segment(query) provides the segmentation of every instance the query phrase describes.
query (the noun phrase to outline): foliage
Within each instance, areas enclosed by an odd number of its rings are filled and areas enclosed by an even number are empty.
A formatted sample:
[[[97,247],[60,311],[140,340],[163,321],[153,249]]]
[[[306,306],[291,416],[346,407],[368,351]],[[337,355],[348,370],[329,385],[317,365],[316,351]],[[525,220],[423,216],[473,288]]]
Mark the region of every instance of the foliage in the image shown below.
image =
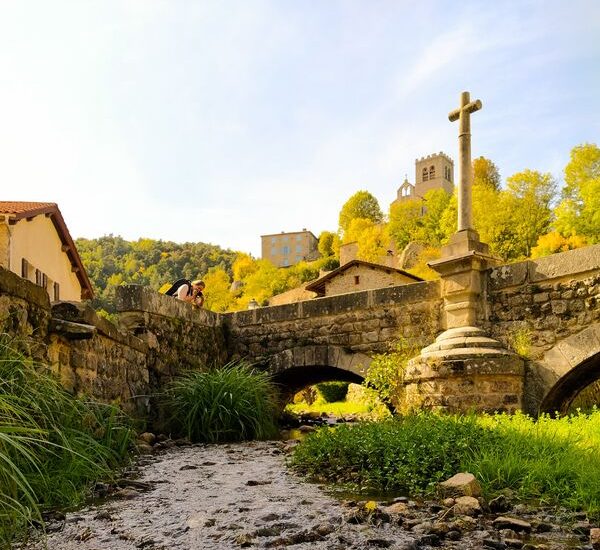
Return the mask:
[[[6,542],[34,518],[39,518],[40,511],[51,507],[78,505],[86,495],[91,483],[102,478],[110,477],[112,471],[125,461],[133,432],[128,421],[116,407],[75,399],[66,392],[44,366],[35,363],[17,350],[17,343],[4,336],[0,340],[0,541]]]
[[[334,249],[333,247],[336,234],[332,232],[328,231],[324,231],[319,235],[318,246],[318,250],[322,257],[327,257],[335,255]]]
[[[566,236],[580,235],[586,238],[591,245],[600,242],[600,148],[594,144],[583,144],[572,148],[570,161],[565,169],[565,187],[562,194],[562,200],[557,209],[555,226],[560,233]]]
[[[544,235],[540,236],[535,247],[531,251],[531,258],[537,258],[582,247],[587,244],[584,237],[574,234],[568,237],[563,237],[560,233],[553,231]]]
[[[414,495],[434,493],[437,483],[459,471],[470,471],[481,481],[485,495],[489,498],[507,491],[525,501],[537,500],[549,504],[565,506],[577,510],[585,510],[593,517],[600,517],[600,411],[589,415],[579,414],[558,419],[545,416],[535,421],[523,414],[484,416],[444,416],[431,413],[424,413],[383,422],[325,428],[311,434],[295,449],[291,464],[307,475],[324,477],[332,482],[383,490],[400,490]]]
[[[356,218],[351,221],[347,231],[344,234],[344,243],[357,242],[358,246],[357,258],[369,262],[378,263],[386,254],[390,243],[390,239],[387,230],[387,226],[364,218]]]
[[[514,351],[514,352],[523,357],[529,357],[531,349],[531,330],[526,326],[520,326],[508,333],[508,347]]]
[[[326,403],[332,403],[344,400],[348,392],[349,382],[334,381],[332,382],[325,382],[316,385],[318,392]]]
[[[343,205],[339,215],[339,230],[342,235],[347,231],[350,225],[351,221],[357,218],[361,218],[369,220],[375,223],[379,223],[383,221],[383,215],[377,199],[373,195],[367,191],[361,190],[352,195]]]
[[[92,304],[97,309],[103,309],[110,313],[115,313],[114,301],[115,289],[122,284],[138,284],[148,286],[157,290],[166,282],[172,282],[182,277],[192,280],[197,279],[208,272],[209,268],[219,266],[231,275],[232,264],[236,257],[236,253],[216,246],[202,243],[189,243],[179,244],[168,241],[145,239],[129,242],[118,236],[109,235],[96,239],[76,239],[76,246],[92,283],[96,295]]]
[[[268,374],[257,370],[242,362],[232,362],[220,368],[202,372],[190,372],[176,379],[167,387],[164,398],[166,407],[170,414],[169,421],[173,431],[188,438],[192,441],[212,443],[253,439],[266,439],[275,435],[277,431],[275,418],[277,410],[276,392]]]
[[[529,257],[532,249],[540,236],[548,232],[552,219],[552,210],[551,206],[556,190],[556,182],[549,173],[543,174],[537,171],[525,170],[508,178],[507,182],[508,202],[508,209],[511,214],[511,225],[514,229],[516,234],[516,249],[521,257]]]
[[[496,191],[500,190],[501,180],[500,174],[498,168],[490,159],[480,156],[472,161],[473,177],[473,185],[485,185]]]
[[[417,261],[413,267],[406,270],[409,272],[425,280],[432,280],[440,278],[440,274],[429,267],[428,263],[438,259],[441,257],[441,251],[439,248],[431,247],[426,247],[418,256]]]
[[[400,338],[393,343],[387,353],[378,354],[374,355],[364,380],[364,385],[376,390],[381,400],[385,403],[396,408],[401,406],[403,401],[403,383],[406,366],[409,360],[419,354],[421,348],[420,343],[403,338]],[[426,330],[425,326],[422,330]]]

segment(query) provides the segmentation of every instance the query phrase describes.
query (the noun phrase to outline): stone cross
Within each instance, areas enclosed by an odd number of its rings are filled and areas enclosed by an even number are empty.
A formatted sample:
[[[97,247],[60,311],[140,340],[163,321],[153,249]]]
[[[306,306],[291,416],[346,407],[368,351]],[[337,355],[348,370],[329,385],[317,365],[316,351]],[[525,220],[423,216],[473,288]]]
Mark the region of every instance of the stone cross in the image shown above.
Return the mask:
[[[473,229],[472,216],[472,181],[471,148],[470,115],[482,108],[482,104],[480,100],[470,101],[470,96],[469,92],[462,92],[460,100],[460,107],[449,113],[448,117],[450,121],[454,121],[459,120],[459,172],[458,205],[458,231],[469,229]]]

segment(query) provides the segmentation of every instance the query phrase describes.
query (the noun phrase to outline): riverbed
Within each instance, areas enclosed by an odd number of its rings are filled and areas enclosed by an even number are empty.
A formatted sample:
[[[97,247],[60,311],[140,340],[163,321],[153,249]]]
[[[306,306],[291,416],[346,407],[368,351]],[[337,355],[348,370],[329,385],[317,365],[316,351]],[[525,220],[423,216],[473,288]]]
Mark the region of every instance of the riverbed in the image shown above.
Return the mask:
[[[571,534],[566,538],[548,532],[543,539],[527,542],[517,534],[495,532],[480,521],[463,519],[461,528],[447,522],[446,534],[436,534],[432,522],[445,513],[441,506],[430,509],[428,504],[418,504],[402,498],[395,506],[402,511],[399,516],[386,512],[386,507],[364,508],[364,503],[333,498],[321,486],[305,481],[285,466],[286,454],[293,443],[276,441],[213,445],[197,445],[171,448],[154,455],[140,457],[129,482],[123,479],[118,490],[107,498],[50,521],[48,539],[31,543],[23,548],[39,550],[46,547],[53,550],[121,550],[138,549],[161,550],[219,550],[243,548],[293,548],[299,550],[334,550],[384,548],[415,550],[419,548],[493,548],[490,541],[498,541],[498,548],[509,548],[500,539],[514,540],[512,548],[585,548],[585,542]],[[457,531],[454,541],[447,535],[449,529]]]

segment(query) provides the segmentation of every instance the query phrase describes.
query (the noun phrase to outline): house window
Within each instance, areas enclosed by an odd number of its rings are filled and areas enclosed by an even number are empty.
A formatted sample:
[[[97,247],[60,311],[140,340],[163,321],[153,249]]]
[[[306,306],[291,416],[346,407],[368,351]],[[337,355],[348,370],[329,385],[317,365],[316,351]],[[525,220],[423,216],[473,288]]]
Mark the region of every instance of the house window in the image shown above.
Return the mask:
[[[282,262],[282,265],[285,267],[289,266],[289,260],[286,258],[284,258]]]
[[[276,254],[276,249],[275,247],[271,247],[271,256],[275,256]]]
[[[46,274],[44,273],[42,273],[41,284],[42,287],[47,290],[48,288],[48,278]]]
[[[301,241],[301,235],[297,235],[296,237],[296,241],[299,242]]]
[[[289,248],[287,245],[282,247],[282,253],[285,257],[286,256],[289,254]]]
[[[35,269],[35,284],[39,286],[42,286],[42,273],[39,269]]]
[[[27,260],[24,258],[22,258],[21,267],[21,275],[22,277],[27,279],[28,278],[28,274],[29,266]]]
[[[427,181],[428,179],[428,173],[427,168],[423,168],[422,173],[422,179],[423,181]]]
[[[302,257],[299,255],[297,255],[296,258],[296,263],[300,262],[301,260],[302,262]]]
[[[55,282],[53,286],[54,301],[58,301],[60,298],[60,286],[58,282]]]
[[[296,252],[298,253],[302,252],[302,246],[300,245],[296,245]]]
[[[354,284],[357,285],[360,283],[360,277],[359,275],[355,275],[354,278]]]
[[[434,179],[435,177],[435,167],[432,165],[429,170],[429,179]]]

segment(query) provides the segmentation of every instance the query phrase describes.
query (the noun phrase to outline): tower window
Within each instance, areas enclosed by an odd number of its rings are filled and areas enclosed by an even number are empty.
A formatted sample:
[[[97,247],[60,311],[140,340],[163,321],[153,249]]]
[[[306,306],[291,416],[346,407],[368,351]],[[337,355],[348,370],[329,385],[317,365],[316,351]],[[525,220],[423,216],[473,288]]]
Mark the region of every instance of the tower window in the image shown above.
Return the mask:
[[[429,179],[431,179],[435,178],[435,167],[432,165],[429,169]]]
[[[60,298],[60,286],[58,282],[55,282],[53,286],[54,301],[58,301]]]
[[[355,275],[354,278],[354,284],[357,285],[360,283],[360,277],[359,275]]]
[[[423,168],[422,173],[422,179],[423,181],[427,181],[428,179],[428,173],[427,168]]]
[[[28,264],[27,260],[24,258],[22,258],[21,267],[21,275],[22,277],[27,279],[28,277],[28,270],[29,272]]]

